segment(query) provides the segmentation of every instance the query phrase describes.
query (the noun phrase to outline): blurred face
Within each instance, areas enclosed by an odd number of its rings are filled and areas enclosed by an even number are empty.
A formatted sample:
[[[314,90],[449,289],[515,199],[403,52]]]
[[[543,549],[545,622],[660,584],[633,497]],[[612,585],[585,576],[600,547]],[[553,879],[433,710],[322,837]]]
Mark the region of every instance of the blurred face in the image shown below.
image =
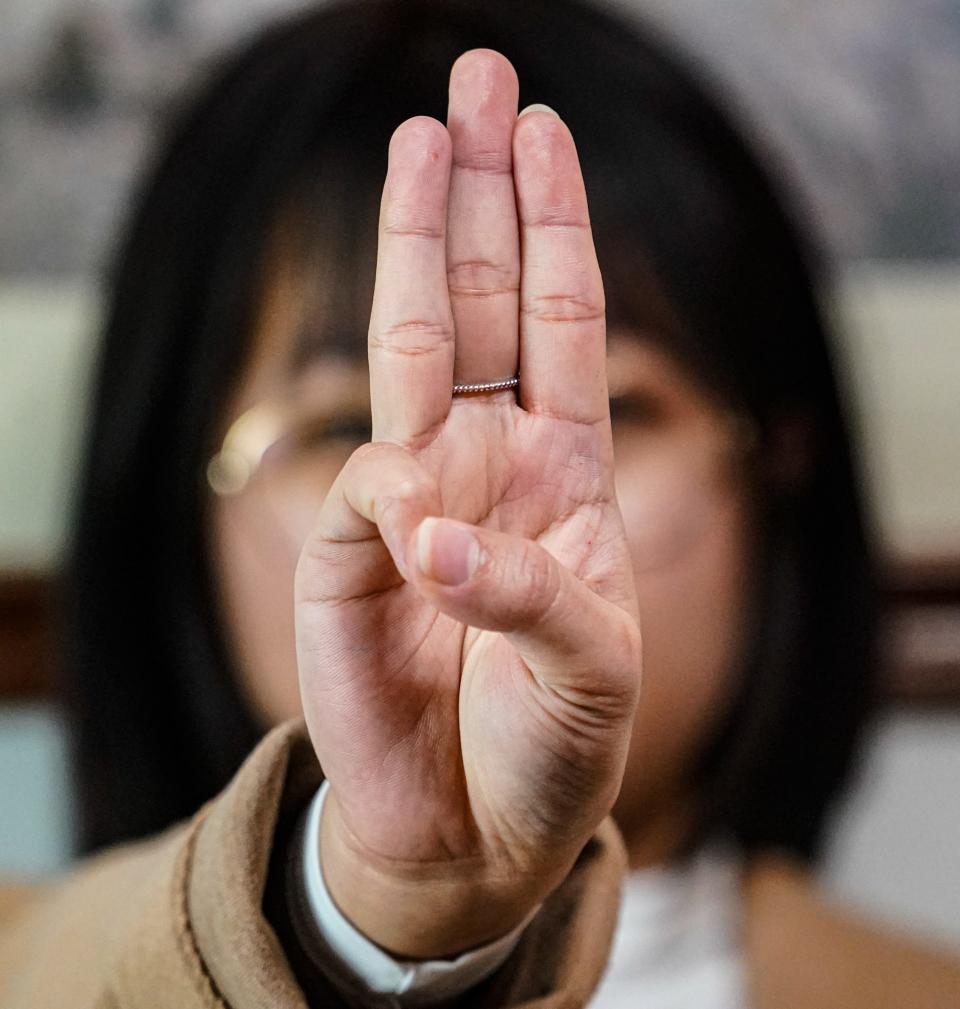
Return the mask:
[[[751,620],[749,610],[753,543],[749,492],[743,460],[750,447],[751,427],[733,416],[681,364],[640,333],[608,333],[608,365],[615,446],[617,492],[633,556],[644,648],[644,686],[623,788],[613,813],[629,842],[634,865],[667,855],[683,822],[689,790],[686,783],[692,761],[732,695]],[[225,446],[209,470],[213,486],[210,532],[224,615],[242,688],[265,728],[301,712],[295,650],[293,588],[297,558],[323,497],[350,453],[369,437],[369,396],[365,363],[331,355],[318,357],[290,378],[288,371],[302,304],[296,273],[279,262],[267,285],[251,352],[220,424]]]

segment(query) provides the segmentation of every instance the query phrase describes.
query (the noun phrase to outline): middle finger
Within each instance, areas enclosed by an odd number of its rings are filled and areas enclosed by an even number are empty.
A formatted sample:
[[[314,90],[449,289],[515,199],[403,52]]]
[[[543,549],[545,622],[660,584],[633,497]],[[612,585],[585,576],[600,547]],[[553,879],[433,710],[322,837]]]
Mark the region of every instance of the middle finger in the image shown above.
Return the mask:
[[[491,49],[473,49],[461,55],[451,68],[447,127],[452,140],[452,163],[448,208],[447,275],[455,332],[454,382],[461,383],[491,381],[515,376],[518,362],[518,310],[520,279],[520,252],[512,160],[512,136],[517,114],[519,88],[516,72],[507,57]]]

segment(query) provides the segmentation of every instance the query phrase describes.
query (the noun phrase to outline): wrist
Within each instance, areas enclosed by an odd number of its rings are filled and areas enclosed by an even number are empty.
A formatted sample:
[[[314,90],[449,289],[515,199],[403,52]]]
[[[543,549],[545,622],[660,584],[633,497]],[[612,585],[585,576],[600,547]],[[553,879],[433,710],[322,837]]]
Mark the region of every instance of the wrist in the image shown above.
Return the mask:
[[[455,862],[416,863],[391,861],[363,849],[343,821],[332,790],[327,790],[319,826],[319,859],[326,889],[342,914],[364,935],[396,959],[417,960],[449,958],[503,936],[527,921],[546,895],[542,888],[515,880],[493,883],[481,857]]]

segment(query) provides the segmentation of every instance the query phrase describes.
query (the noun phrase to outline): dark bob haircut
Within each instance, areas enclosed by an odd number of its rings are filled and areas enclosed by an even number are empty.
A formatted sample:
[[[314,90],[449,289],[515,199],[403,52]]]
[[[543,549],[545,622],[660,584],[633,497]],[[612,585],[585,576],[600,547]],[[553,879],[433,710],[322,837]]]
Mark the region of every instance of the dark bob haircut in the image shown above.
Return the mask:
[[[519,76],[521,105],[538,100],[557,109],[571,129],[580,152],[611,326],[647,329],[757,425],[761,458],[773,458],[785,418],[801,418],[808,428],[811,466],[804,481],[757,480],[758,616],[734,698],[701,756],[697,779],[699,816],[688,847],[720,831],[752,850],[776,847],[810,860],[818,855],[826,813],[848,776],[876,681],[876,580],[869,522],[807,248],[785,202],[725,114],[671,49],[647,30],[578,0],[364,0],[326,5],[275,25],[209,68],[201,87],[170,112],[156,159],[143,178],[108,274],[108,311],[63,583],[65,685],[76,767],[78,854],[155,832],[192,813],[225,785],[265,730],[238,689],[204,530],[209,498],[203,470],[230,390],[245,359],[275,222],[287,219],[298,251],[337,273],[322,332],[304,333],[301,357],[330,346],[364,357],[378,207],[390,134],[406,117],[424,113],[445,121],[449,66],[467,48],[492,47],[510,58]]]

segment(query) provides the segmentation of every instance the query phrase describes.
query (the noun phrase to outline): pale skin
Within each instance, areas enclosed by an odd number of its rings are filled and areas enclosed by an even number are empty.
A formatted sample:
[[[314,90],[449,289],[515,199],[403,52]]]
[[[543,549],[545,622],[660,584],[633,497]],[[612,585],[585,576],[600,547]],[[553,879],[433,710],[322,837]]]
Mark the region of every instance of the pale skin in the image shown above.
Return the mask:
[[[683,439],[716,425],[722,411],[708,389],[650,342],[606,338],[603,292],[575,144],[561,118],[541,109],[517,117],[518,80],[507,59],[489,50],[473,50],[452,66],[447,124],[420,115],[400,125],[391,140],[381,211],[375,293],[368,337],[373,441],[318,474],[315,507],[301,507],[283,535],[262,526],[255,497],[219,500],[211,514],[223,599],[244,689],[267,725],[302,712],[331,788],[321,831],[323,873],[338,905],[372,939],[402,957],[446,956],[488,940],[520,921],[561,881],[603,816],[614,813],[635,867],[668,858],[688,816],[688,764],[730,698],[749,623],[750,495],[744,483],[722,474],[694,500],[709,520],[691,548],[651,569],[642,534],[646,525],[639,425],[612,429],[608,405],[608,357],[661,409],[658,431]],[[296,294],[280,268],[269,286],[253,352],[231,402],[231,417],[275,388],[291,327],[282,324]],[[524,375],[520,391],[451,398],[451,384],[514,374]],[[780,914],[777,888],[759,886],[752,905]]]
[[[475,900],[492,911],[483,935],[453,937],[462,948],[504,929],[504,901],[517,920],[567,872],[570,862],[620,792],[627,755],[651,733],[633,731],[640,678],[638,610],[631,552],[614,492],[613,443],[607,405],[602,285],[590,235],[586,200],[572,137],[556,116],[539,110],[517,120],[518,82],[510,64],[497,54],[478,52],[460,59],[451,72],[449,129],[421,116],[400,126],[391,145],[370,336],[370,376],[375,448],[361,449],[336,478],[299,559],[297,586],[332,537],[323,523],[351,530],[378,559],[377,580],[343,590],[364,598],[390,584],[374,610],[347,603],[321,607],[297,603],[302,702],[333,790],[330,813],[358,800],[337,783],[337,762],[356,738],[391,749],[376,699],[351,695],[348,703],[369,713],[369,728],[350,720],[344,741],[333,727],[312,723],[302,644],[306,626],[335,645],[323,663],[344,670],[355,639],[370,640],[369,628],[396,626],[402,662],[408,660],[406,637],[420,622],[436,621],[439,600],[473,628],[492,619],[530,622],[510,596],[535,607],[537,598],[523,579],[541,578],[540,592],[556,592],[554,578],[570,584],[569,614],[560,611],[562,639],[552,646],[571,662],[620,671],[611,689],[611,729],[589,762],[598,779],[565,846],[551,836],[546,847],[560,853],[528,896],[491,897],[486,882]],[[440,742],[427,737],[423,769],[413,760],[401,768],[428,797],[442,791],[429,776],[437,766],[449,773],[450,806],[435,812],[437,838],[418,839],[403,814],[423,824],[425,803],[404,776],[394,787],[398,808],[387,833],[407,832],[412,850],[394,853],[398,859],[436,861],[435,845],[470,859],[470,877],[476,879],[476,858],[503,844],[492,821],[520,815],[464,793],[506,794],[515,764],[529,769],[536,783],[551,774],[537,769],[528,742],[544,731],[540,721],[563,714],[535,707],[520,726],[508,720],[518,710],[517,683],[538,683],[526,667],[513,667],[508,638],[465,631],[444,647],[468,652],[465,665],[430,674],[429,693],[445,705]],[[699,667],[681,696],[652,686],[644,710],[653,728],[661,718],[681,729],[667,747],[645,744],[649,797],[669,791],[705,722],[736,643],[730,613],[738,608],[745,518],[736,498],[722,502],[725,520],[697,554],[645,583],[651,610],[664,610],[670,594],[682,599],[710,571],[696,616],[704,635],[684,635],[682,651],[661,632],[647,645],[660,655],[661,685],[684,663]],[[517,537],[509,546],[523,551],[513,582],[492,570],[490,590],[475,587],[485,604],[506,607],[503,616],[465,610],[464,590],[443,589],[419,573],[405,555],[420,518],[444,513],[480,525],[481,535],[510,530]],[[694,425],[717,412],[707,393],[650,346],[629,361],[674,427]],[[451,383],[515,372],[522,353],[524,369],[542,376],[515,392],[450,399]],[[247,683],[274,720],[294,712],[291,677],[251,676]],[[291,628],[261,615],[242,636],[263,670]],[[238,535],[223,551],[236,570],[245,555],[264,571],[247,579],[262,611],[265,600],[284,596],[265,591],[263,576],[281,581],[287,573],[251,558],[251,538]],[[422,327],[409,327],[417,354],[384,350],[381,332],[413,319],[442,327],[436,349],[424,350]],[[421,497],[394,507],[394,526],[383,516],[371,540],[370,509],[378,494],[394,495],[407,480]],[[264,351],[251,369],[235,408],[256,400],[272,382],[268,362],[278,357]],[[391,717],[408,707],[418,718],[417,674],[378,701]],[[402,235],[388,217],[408,207],[427,234]],[[622,639],[631,656],[602,654],[580,661],[576,652]],[[520,749],[491,781],[485,754],[504,755],[516,743]],[[489,870],[518,881],[513,861],[533,857],[520,849]],[[375,824],[384,824],[384,782],[376,782]],[[451,630],[441,621],[426,641],[426,655]],[[619,478],[631,503],[628,442]],[[443,676],[461,682],[459,714],[454,690],[444,699]],[[545,208],[559,204],[565,216],[540,227]],[[441,487],[430,487],[422,460],[444,475]],[[371,674],[376,692],[392,674],[388,664]],[[324,710],[336,725],[345,724],[329,697],[325,690]],[[706,664],[698,650],[705,637],[718,645]],[[381,491],[361,485],[365,470],[383,481]],[[590,461],[590,469],[570,474],[570,456]],[[283,331],[274,306],[264,333]],[[360,835],[368,847],[383,855],[384,840]],[[336,892],[336,868],[333,855],[323,862]],[[501,727],[503,739],[484,738],[485,724]],[[481,172],[470,163],[478,147],[486,152]],[[338,623],[356,611],[359,630]],[[624,807],[637,803],[630,787],[624,789]],[[542,811],[571,824],[568,811]],[[416,721],[398,728],[400,738],[415,731]],[[397,453],[397,445],[418,447],[418,453]],[[437,930],[449,941],[451,929],[441,921]],[[465,837],[445,837],[458,823]],[[559,780],[565,802],[574,789]],[[515,802],[535,806],[525,792]],[[563,745],[586,746],[572,735]],[[491,702],[504,711],[484,715]],[[362,760],[377,763],[376,748]],[[547,651],[539,662],[559,662]],[[269,685],[286,683],[285,696]]]
[[[322,860],[332,895],[363,930],[403,956],[451,953],[490,938],[517,923],[558,884],[617,796],[639,695],[641,652],[638,609],[624,530],[614,492],[605,364],[603,290],[590,236],[586,200],[571,136],[557,117],[543,111],[515,121],[513,93],[493,89],[487,118],[464,130],[453,76],[449,129],[424,116],[401,123],[391,140],[380,222],[376,284],[368,336],[373,442],[357,451],[336,478],[298,561],[294,585],[297,650],[304,714],[332,792],[321,826]],[[520,361],[527,378],[521,390],[451,399],[452,383],[515,373]],[[451,131],[462,138],[454,162]],[[518,213],[504,196],[515,188]]]

